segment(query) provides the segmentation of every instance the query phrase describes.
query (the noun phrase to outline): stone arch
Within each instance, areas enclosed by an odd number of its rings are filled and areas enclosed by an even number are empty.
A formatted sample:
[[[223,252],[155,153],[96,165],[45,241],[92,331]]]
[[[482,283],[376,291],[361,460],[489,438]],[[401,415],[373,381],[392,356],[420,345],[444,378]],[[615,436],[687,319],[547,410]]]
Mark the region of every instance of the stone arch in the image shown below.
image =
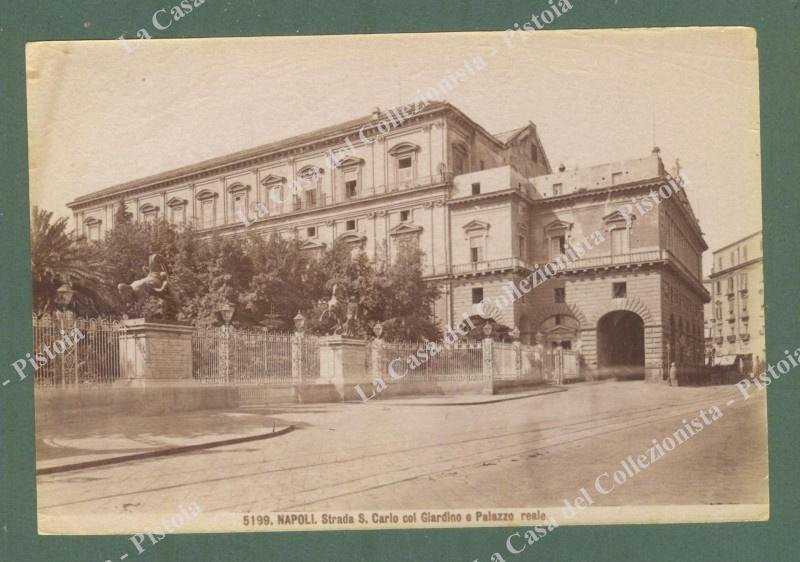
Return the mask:
[[[602,306],[596,313],[592,325],[596,324],[602,317],[611,312],[618,311],[627,311],[632,312],[640,316],[646,325],[654,323],[654,319],[648,307],[637,297],[628,297],[624,299],[614,299]]]
[[[537,330],[539,325],[546,319],[557,314],[573,316],[578,322],[581,329],[593,328],[594,324],[589,322],[587,317],[580,307],[573,303],[551,303],[536,308],[535,312],[531,317],[534,332]]]

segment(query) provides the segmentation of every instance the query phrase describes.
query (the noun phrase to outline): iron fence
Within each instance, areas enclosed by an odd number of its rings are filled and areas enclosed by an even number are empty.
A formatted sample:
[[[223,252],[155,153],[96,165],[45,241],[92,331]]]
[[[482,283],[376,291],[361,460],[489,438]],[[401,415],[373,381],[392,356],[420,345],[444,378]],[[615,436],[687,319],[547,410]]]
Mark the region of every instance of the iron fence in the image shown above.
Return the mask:
[[[457,343],[449,345],[427,342],[415,343],[404,342],[400,343],[382,343],[381,348],[378,375],[389,381],[389,368],[391,364],[398,375],[404,373],[409,369],[406,376],[392,380],[396,382],[412,382],[416,381],[435,382],[465,382],[482,380],[483,351],[481,343]],[[370,360],[372,353],[367,353],[368,367],[375,372]],[[433,352],[435,344],[437,352]],[[408,359],[412,356],[416,359]]]

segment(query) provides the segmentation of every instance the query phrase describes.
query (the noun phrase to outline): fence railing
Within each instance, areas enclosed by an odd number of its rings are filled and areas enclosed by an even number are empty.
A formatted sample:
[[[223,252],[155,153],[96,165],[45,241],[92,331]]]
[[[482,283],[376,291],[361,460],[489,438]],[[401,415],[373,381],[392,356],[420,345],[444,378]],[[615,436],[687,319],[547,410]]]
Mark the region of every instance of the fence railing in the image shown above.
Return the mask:
[[[481,343],[456,343],[451,345],[435,344],[430,342],[410,343],[411,342],[377,344],[373,341],[371,345],[380,345],[380,353],[376,355],[371,349],[367,354],[368,371],[393,382],[465,382],[482,380],[483,351]],[[420,360],[418,365],[412,359],[413,371],[407,361],[410,356],[419,357],[420,351],[425,360]],[[398,375],[408,372],[403,378],[392,379],[389,374],[390,364]],[[438,347],[438,353],[431,354],[433,344]],[[377,368],[373,363],[373,357],[379,357]]]
[[[52,315],[48,314],[33,318],[33,330],[34,354],[48,360],[44,365],[40,360],[35,372],[35,384],[40,387],[73,386],[88,384],[111,384],[120,377],[119,347],[119,337],[123,329],[118,322],[104,319],[90,319],[76,318],[70,313],[58,312]],[[75,328],[83,335],[82,339],[72,336]],[[64,335],[77,343],[70,345]]]

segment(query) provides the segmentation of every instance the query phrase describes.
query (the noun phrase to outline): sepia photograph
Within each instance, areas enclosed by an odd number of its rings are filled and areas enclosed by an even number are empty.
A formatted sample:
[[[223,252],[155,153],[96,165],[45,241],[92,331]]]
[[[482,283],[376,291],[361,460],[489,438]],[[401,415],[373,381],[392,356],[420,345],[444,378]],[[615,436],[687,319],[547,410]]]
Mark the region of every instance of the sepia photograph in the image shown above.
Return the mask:
[[[159,39],[154,31],[168,24],[169,10],[153,15],[152,38],[130,33],[115,40],[31,42],[26,51],[34,349],[11,364],[10,377],[34,382],[38,533],[52,535],[129,535],[128,554],[142,554],[170,533],[199,533],[508,527],[508,540],[490,545],[479,560],[509,560],[564,525],[767,521],[770,509],[766,387],[800,362],[800,348],[766,362],[758,57],[755,30],[743,27],[547,30],[550,23],[570,18],[571,3],[561,1],[504,31],[283,37]]]

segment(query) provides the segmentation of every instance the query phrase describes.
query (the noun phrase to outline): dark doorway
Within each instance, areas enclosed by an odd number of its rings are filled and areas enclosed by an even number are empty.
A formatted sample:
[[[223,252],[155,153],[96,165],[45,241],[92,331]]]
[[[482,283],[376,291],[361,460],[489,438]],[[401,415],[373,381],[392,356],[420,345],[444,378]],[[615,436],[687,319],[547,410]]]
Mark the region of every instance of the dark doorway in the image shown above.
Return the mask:
[[[602,316],[598,322],[597,334],[598,352],[598,366],[601,376],[615,377],[619,379],[643,379],[645,375],[644,322],[637,314],[627,311],[615,311]]]

